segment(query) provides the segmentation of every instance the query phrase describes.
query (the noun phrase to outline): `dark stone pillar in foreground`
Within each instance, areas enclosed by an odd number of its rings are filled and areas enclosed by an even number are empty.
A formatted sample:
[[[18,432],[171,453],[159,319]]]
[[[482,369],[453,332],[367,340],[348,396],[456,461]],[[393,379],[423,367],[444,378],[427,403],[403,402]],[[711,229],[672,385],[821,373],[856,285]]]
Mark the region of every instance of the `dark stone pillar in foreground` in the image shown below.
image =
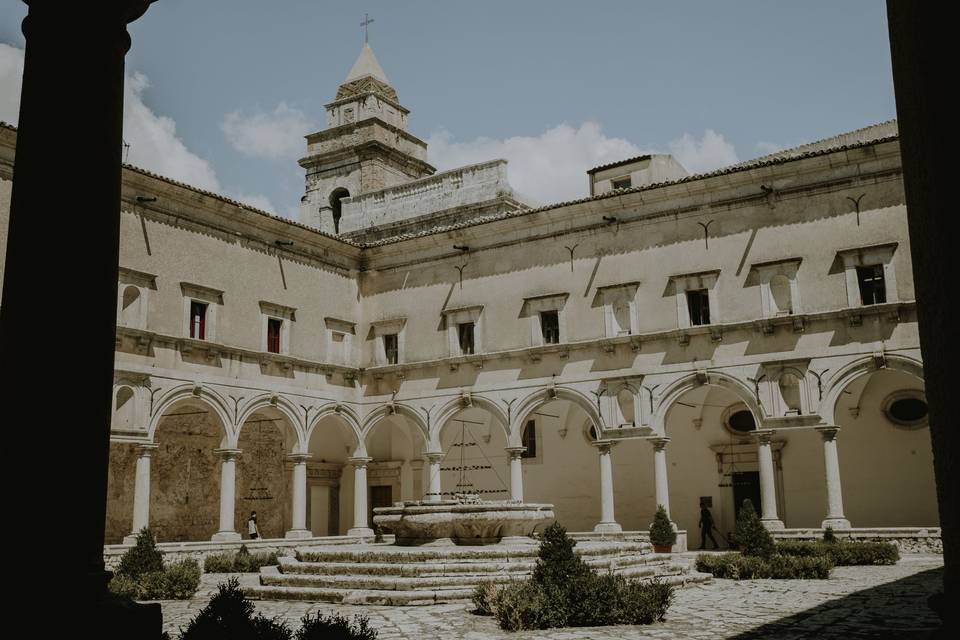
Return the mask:
[[[956,400],[960,357],[957,283],[960,242],[956,191],[957,169],[955,144],[958,123],[956,99],[949,95],[956,88],[955,35],[946,31],[955,29],[955,21],[948,13],[949,3],[888,0],[887,7],[894,80],[919,325],[920,342],[923,358],[945,564],[944,593],[936,607],[944,620],[944,637],[956,630],[960,592],[960,426],[956,416]]]
[[[49,631],[56,626],[69,626],[77,637],[160,637],[160,607],[123,603],[108,596],[102,553],[104,532],[117,294],[124,60],[131,42],[125,26],[145,12],[151,0],[99,0],[92,2],[29,0],[29,13],[23,24],[26,47],[0,321],[0,358],[3,368],[5,458],[45,460],[46,472],[8,473],[5,539],[17,538],[21,544],[8,547],[10,563],[27,565],[12,593],[24,602],[44,603],[44,616],[23,620],[38,637],[66,637]],[[16,599],[6,607],[10,616],[26,615]],[[79,605],[80,617],[70,617],[64,610],[66,604]]]

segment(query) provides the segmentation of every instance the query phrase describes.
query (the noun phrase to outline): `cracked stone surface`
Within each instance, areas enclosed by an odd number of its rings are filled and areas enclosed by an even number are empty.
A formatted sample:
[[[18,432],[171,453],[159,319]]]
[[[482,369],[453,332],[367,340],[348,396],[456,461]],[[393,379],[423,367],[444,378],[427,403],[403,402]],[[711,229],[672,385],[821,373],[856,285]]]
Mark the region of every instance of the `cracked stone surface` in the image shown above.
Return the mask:
[[[302,602],[256,602],[256,609],[270,617],[278,616],[296,629],[303,614],[317,612],[367,615],[382,639],[430,637],[448,639],[479,640],[490,638],[573,640],[589,639],[744,638],[774,637],[786,640],[806,638],[924,638],[939,624],[935,614],[927,607],[927,598],[942,587],[942,555],[906,555],[897,565],[876,567],[837,567],[830,580],[720,580],[679,589],[664,622],[647,626],[625,626],[561,629],[513,633],[500,630],[492,618],[471,615],[469,604],[450,604],[419,607],[356,606]],[[192,601],[163,601],[164,628],[174,637],[207,602],[225,575],[204,575],[200,591]],[[245,584],[256,584],[257,575],[241,576]]]

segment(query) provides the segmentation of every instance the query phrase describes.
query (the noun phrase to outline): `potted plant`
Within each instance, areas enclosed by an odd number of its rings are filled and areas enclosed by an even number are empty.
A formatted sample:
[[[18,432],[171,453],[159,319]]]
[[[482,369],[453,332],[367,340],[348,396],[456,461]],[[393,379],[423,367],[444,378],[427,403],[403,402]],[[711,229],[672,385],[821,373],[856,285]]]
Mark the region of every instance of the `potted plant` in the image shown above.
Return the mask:
[[[656,553],[671,553],[672,547],[676,541],[677,535],[663,505],[658,505],[657,511],[650,529],[650,539]]]

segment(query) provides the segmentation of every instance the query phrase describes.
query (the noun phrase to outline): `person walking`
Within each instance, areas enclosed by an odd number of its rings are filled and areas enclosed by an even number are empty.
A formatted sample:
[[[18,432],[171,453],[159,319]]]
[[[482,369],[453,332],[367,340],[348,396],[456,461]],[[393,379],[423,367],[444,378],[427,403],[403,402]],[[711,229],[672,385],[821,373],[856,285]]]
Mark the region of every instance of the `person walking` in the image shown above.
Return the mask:
[[[252,511],[249,518],[247,522],[248,530],[249,535],[250,539],[259,539],[259,531],[257,525],[257,516],[256,511]]]
[[[701,503],[699,526],[700,526],[701,543],[700,550],[704,550],[707,537],[712,541],[714,551],[720,547],[714,537],[712,532],[715,527],[713,517],[709,509],[705,503]]]

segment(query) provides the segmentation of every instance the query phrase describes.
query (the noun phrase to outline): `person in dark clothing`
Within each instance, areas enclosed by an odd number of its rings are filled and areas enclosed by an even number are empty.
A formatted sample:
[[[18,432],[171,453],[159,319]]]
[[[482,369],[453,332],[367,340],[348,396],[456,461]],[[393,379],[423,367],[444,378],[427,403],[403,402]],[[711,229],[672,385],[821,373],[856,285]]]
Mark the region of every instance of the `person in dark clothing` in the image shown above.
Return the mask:
[[[700,550],[703,550],[705,547],[707,536],[713,544],[713,549],[718,549],[719,546],[714,537],[712,532],[715,527],[713,517],[709,509],[705,504],[701,504],[699,525],[700,527],[701,543]]]

